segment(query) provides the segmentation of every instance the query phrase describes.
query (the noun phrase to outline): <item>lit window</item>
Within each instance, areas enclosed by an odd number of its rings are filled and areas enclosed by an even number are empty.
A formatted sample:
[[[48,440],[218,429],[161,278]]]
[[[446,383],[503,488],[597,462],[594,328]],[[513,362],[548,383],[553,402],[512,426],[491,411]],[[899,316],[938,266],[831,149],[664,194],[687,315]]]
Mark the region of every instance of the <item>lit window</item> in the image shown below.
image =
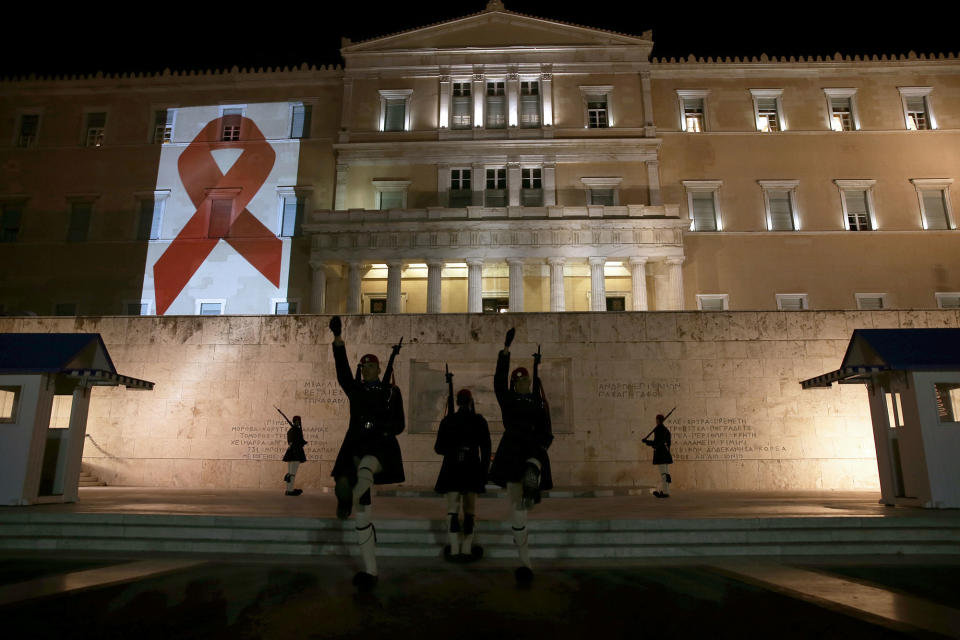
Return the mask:
[[[380,131],[387,132],[397,132],[410,130],[408,103],[412,95],[412,89],[402,90],[380,90],[381,105],[380,120]]]
[[[371,296],[369,299],[369,313],[374,314],[384,314],[387,310],[387,302],[385,297],[375,297]]]
[[[952,179],[911,179],[917,191],[921,213],[921,221],[924,229],[935,230],[946,230],[953,229],[952,214],[950,202],[950,192],[949,188],[953,181]]]
[[[486,185],[484,199],[484,203],[486,207],[505,207],[507,203],[507,193],[506,168],[486,168]]]
[[[160,239],[161,225],[165,202],[165,198],[161,197],[140,198],[139,205],[137,235],[137,240],[155,240]]]
[[[542,171],[540,168],[522,168],[521,173],[522,182],[521,201],[523,206],[527,206],[536,207],[543,206]]]
[[[67,242],[83,242],[87,240],[89,230],[92,211],[92,202],[76,201],[71,203],[71,207],[68,231],[67,236]]]
[[[166,144],[172,142],[175,117],[176,113],[175,109],[161,109],[155,111],[154,120],[154,128],[152,140],[154,144]]]
[[[704,90],[677,90],[680,107],[681,129],[690,133],[704,132],[706,119],[705,115],[705,102],[708,91]]]
[[[580,88],[584,104],[584,128],[605,128],[613,126],[613,120],[610,108],[610,96],[613,86],[581,86]]]
[[[540,111],[540,102],[539,81],[520,81],[520,112],[519,116],[521,128],[535,128],[540,127],[541,120]]]
[[[840,190],[845,229],[852,231],[867,231],[876,229],[873,207],[872,190],[876,180],[833,180]]]
[[[486,128],[493,129],[506,128],[506,106],[505,85],[505,81],[487,81],[486,86]]]
[[[276,301],[274,307],[274,311],[275,315],[289,315],[298,313],[298,303],[295,301]]]
[[[221,141],[236,141],[240,140],[240,132],[242,121],[243,108],[224,108],[222,114],[222,120]]]
[[[856,88],[825,88],[824,92],[827,101],[829,126],[833,131],[847,131],[860,130],[859,121],[856,106]]]
[[[211,199],[210,214],[208,228],[208,238],[224,238],[228,236],[231,223],[231,218],[233,206],[233,199]]]
[[[452,88],[452,105],[451,120],[450,127],[456,129],[469,129],[472,125],[473,102],[472,99],[472,84],[469,80],[462,82],[454,82]]]
[[[466,207],[472,205],[472,185],[471,181],[472,169],[461,168],[459,169],[450,169],[450,176],[449,206],[456,208]]]
[[[782,89],[751,89],[754,105],[757,130],[763,132],[778,132],[786,129],[782,114],[781,101]]]
[[[928,130],[937,128],[930,99],[932,87],[899,87],[904,114],[906,129],[911,130]]]
[[[20,397],[21,393],[21,386],[15,386],[5,385],[0,387],[0,423],[12,423],[17,422]]]
[[[945,309],[960,309],[960,292],[936,292],[935,296],[938,308]]]
[[[7,202],[5,203],[0,203],[0,242],[17,242],[21,224],[21,215],[23,204],[19,202]]]
[[[372,180],[375,191],[376,203],[376,208],[380,210],[401,209],[407,208],[407,194],[408,188],[411,182],[406,180]]]
[[[720,210],[718,199],[718,191],[723,182],[714,180],[704,181],[699,180],[693,181],[681,181],[687,192],[688,211],[691,221],[691,231],[718,231],[722,230]]]
[[[505,313],[509,311],[509,297],[482,297],[482,312],[488,314]]]
[[[696,296],[698,309],[702,311],[723,311],[728,310],[728,306],[729,298],[728,294],[699,294]]]
[[[798,294],[776,294],[777,308],[783,311],[799,311],[808,309],[808,298],[807,294],[802,293]]]
[[[311,125],[312,113],[312,105],[300,104],[293,104],[291,107],[291,123],[290,138],[297,139],[309,138]]]
[[[794,180],[786,181],[765,181],[758,181],[763,191],[766,213],[767,229],[771,231],[795,231],[798,227],[798,217],[796,211],[796,192],[799,182]]]
[[[35,146],[37,142],[40,118],[39,114],[21,114],[17,138],[17,147],[26,148]]]
[[[855,296],[858,310],[880,310],[889,308],[886,299],[888,294],[882,293],[856,293]]]
[[[104,142],[105,130],[107,116],[106,112],[92,112],[86,114],[85,130],[84,137],[84,146],[91,147],[97,147],[102,146]]]

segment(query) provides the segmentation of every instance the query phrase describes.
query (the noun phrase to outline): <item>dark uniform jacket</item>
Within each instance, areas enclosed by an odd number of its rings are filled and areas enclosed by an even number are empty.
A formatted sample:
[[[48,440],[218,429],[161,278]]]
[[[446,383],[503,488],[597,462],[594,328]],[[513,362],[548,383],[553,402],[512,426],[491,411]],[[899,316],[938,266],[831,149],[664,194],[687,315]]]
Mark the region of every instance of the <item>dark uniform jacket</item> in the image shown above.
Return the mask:
[[[671,443],[671,434],[668,428],[663,425],[658,424],[653,431],[653,441],[652,446],[654,450],[652,463],[656,465],[673,463],[672,455],[670,451]]]
[[[499,355],[494,380],[494,390],[502,412],[504,433],[497,449],[490,472],[490,480],[504,488],[508,482],[521,482],[528,458],[536,458],[540,463],[540,490],[548,490],[553,487],[551,470],[547,450],[553,439],[549,409],[544,398],[539,377],[534,377],[531,394],[520,394],[508,389],[508,375],[510,355],[501,351]]]
[[[365,455],[375,455],[383,469],[373,477],[375,484],[399,483],[405,481],[401,452],[396,436],[404,430],[405,424],[401,394],[399,388],[387,382],[366,383],[355,379],[351,373],[345,346],[333,344],[333,351],[338,382],[349,400],[350,412],[350,422],[331,474],[334,478],[346,476],[355,484],[357,462]]]
[[[484,493],[491,450],[491,441],[487,423],[483,416],[462,407],[458,411],[447,415],[440,423],[434,448],[436,453],[445,457],[434,490],[438,492]]]
[[[286,435],[287,441],[289,446],[284,455],[282,460],[285,462],[295,461],[302,462],[306,461],[305,453],[303,448],[307,443],[304,439],[302,427],[291,426],[288,430]]]

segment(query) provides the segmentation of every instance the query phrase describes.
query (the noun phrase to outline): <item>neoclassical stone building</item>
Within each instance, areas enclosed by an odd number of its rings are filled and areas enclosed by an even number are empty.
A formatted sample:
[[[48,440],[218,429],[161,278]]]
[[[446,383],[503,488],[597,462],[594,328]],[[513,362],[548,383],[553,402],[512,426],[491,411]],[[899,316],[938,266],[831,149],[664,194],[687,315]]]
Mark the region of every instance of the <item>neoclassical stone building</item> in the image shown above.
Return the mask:
[[[960,307],[960,260],[952,184],[960,172],[960,64],[954,55],[813,59],[656,59],[652,34],[628,35],[517,14],[492,0],[483,11],[458,19],[341,47],[345,66],[6,80],[0,87],[0,312],[48,315],[500,312],[505,311],[892,309]]]

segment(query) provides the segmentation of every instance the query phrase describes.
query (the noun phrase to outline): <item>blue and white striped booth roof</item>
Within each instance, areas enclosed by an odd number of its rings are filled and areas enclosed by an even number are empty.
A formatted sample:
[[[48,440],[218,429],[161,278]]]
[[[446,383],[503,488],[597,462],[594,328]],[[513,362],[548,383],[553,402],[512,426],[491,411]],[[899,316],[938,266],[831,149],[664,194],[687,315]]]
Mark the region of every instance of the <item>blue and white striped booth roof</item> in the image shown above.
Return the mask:
[[[88,384],[99,386],[122,386],[132,389],[152,390],[154,386],[153,382],[139,379],[123,375],[113,372],[101,369],[70,369],[59,372],[73,378],[80,378],[85,379]]]
[[[869,381],[871,375],[884,371],[888,371],[889,368],[882,366],[853,366],[851,367],[845,367],[832,372],[801,381],[802,388],[805,389],[822,387],[829,388],[833,382],[844,383],[865,383]]]

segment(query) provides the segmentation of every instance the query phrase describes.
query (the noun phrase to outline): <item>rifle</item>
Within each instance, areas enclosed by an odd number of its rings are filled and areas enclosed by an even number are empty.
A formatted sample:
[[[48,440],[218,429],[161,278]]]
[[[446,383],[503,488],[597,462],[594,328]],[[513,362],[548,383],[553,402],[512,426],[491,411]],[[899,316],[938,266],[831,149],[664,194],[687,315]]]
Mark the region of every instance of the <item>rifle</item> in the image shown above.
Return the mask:
[[[275,405],[273,406],[287,422],[291,427],[295,426],[293,424],[287,416]]]
[[[387,366],[384,372],[383,381],[385,385],[392,385],[393,370],[395,357],[399,352],[402,346],[403,337],[401,336],[399,343],[392,347],[392,352],[389,358]]]
[[[676,406],[670,410],[664,417],[664,423],[668,417],[675,411],[676,407]],[[644,441],[655,431],[656,427],[654,427],[655,428],[645,436],[642,440],[643,441]]]
[[[449,372],[449,368],[447,364],[445,364],[445,378],[448,384],[448,388],[447,415],[451,415],[455,412],[454,399],[453,387],[452,383],[453,375]]]

